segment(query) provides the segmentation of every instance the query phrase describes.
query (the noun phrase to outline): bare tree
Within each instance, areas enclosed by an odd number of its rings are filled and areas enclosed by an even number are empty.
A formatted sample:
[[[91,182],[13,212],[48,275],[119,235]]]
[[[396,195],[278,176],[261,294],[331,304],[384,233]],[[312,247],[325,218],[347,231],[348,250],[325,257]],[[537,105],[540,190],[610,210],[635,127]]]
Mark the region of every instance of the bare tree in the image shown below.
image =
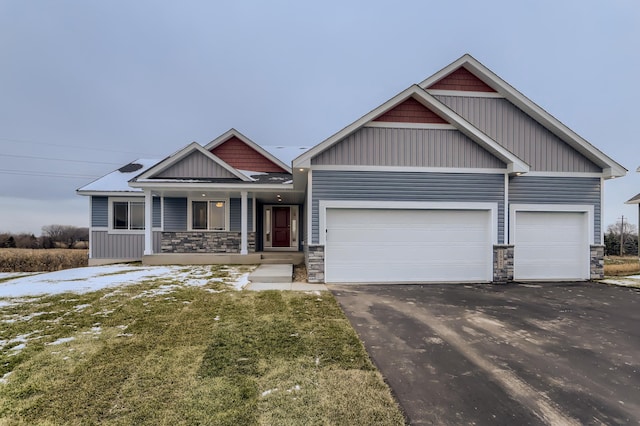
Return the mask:
[[[64,244],[68,248],[73,248],[76,242],[81,241],[88,241],[88,228],[79,228],[74,226],[53,224],[55,225],[49,225],[42,227],[43,235],[48,238],[54,243]]]

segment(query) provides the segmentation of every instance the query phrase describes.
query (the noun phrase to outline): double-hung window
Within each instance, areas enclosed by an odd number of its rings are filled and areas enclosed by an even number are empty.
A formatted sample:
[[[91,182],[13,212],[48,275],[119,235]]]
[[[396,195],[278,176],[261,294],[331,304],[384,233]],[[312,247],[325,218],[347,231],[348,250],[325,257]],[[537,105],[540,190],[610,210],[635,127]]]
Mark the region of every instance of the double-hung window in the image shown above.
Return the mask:
[[[213,230],[224,231],[226,228],[226,202],[221,200],[210,200],[206,201],[192,201],[192,230]]]
[[[112,227],[116,230],[144,230],[145,224],[144,202],[124,201],[113,201],[113,220]]]

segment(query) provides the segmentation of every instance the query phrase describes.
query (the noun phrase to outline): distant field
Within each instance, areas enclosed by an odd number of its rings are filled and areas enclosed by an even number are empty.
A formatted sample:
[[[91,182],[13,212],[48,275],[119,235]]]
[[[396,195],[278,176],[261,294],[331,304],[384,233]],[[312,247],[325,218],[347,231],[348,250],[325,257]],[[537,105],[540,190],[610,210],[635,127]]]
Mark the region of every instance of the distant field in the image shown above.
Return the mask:
[[[41,272],[56,271],[64,269],[87,266],[88,264],[88,250],[82,249],[6,249],[0,249],[0,272]]]
[[[640,262],[638,256],[606,256],[605,259],[604,271],[606,276],[620,276],[636,274],[640,273]]]

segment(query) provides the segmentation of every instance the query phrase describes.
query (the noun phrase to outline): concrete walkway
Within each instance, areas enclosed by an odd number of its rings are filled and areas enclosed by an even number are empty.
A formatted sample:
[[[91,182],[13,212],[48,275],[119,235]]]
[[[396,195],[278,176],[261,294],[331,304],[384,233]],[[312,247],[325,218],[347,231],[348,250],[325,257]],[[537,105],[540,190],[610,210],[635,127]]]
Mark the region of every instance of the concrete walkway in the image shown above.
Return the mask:
[[[327,287],[323,284],[311,284],[304,282],[292,282],[293,272],[293,264],[262,264],[248,276],[250,282],[243,288],[252,291],[277,290],[310,291],[326,291]]]

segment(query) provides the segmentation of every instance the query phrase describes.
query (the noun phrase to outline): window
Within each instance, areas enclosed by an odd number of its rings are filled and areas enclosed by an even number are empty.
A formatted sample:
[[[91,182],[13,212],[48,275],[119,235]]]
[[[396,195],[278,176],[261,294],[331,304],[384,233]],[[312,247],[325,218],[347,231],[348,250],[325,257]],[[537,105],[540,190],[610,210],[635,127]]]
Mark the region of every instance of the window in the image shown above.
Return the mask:
[[[192,201],[192,229],[197,230],[226,230],[226,202],[224,201],[214,200],[216,201]]]
[[[116,201],[118,202],[113,202],[113,229],[122,230],[144,230],[145,225],[144,218],[145,215],[144,210],[144,202]]]

